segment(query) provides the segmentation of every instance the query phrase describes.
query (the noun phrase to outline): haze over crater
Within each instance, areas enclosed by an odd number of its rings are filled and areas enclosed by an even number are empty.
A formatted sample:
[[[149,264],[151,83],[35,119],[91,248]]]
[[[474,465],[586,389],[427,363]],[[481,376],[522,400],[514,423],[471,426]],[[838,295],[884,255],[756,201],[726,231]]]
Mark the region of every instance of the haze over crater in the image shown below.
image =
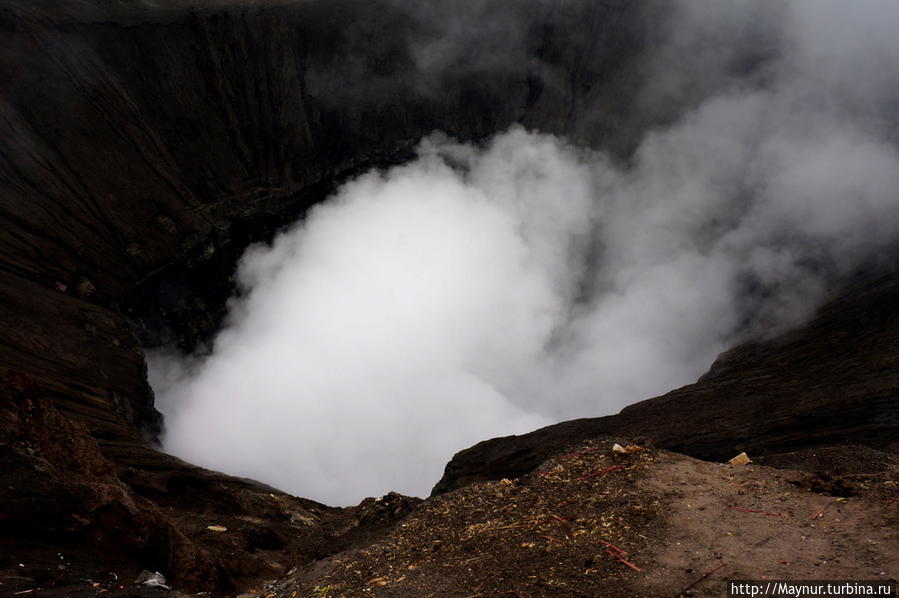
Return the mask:
[[[526,431],[562,419],[601,415],[696,379],[720,351],[748,336],[769,334],[799,321],[813,310],[831,284],[894,243],[899,233],[899,165],[895,118],[899,9],[892,2],[860,2],[849,21],[837,2],[795,2],[783,5],[683,3],[660,32],[660,45],[644,59],[645,88],[636,109],[673,114],[668,125],[649,130],[626,165],[600,152],[574,147],[563,139],[514,127],[480,146],[460,144],[437,133],[420,142],[416,158],[405,165],[357,177],[268,246],[253,246],[242,259],[237,274],[242,289],[208,355],[182,357],[160,352],[152,365],[159,406],[167,416],[166,449],[205,466],[253,477],[315,500],[345,504],[389,490],[425,494],[452,453],[486,437]],[[450,58],[429,61],[453,68],[454,45],[441,44]],[[756,65],[735,77],[733,64]]]

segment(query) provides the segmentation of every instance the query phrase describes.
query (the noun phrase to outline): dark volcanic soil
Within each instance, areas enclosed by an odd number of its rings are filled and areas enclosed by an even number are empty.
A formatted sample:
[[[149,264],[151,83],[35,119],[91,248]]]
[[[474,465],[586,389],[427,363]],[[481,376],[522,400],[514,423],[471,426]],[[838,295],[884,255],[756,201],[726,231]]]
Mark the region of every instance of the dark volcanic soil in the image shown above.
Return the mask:
[[[399,500],[396,513],[378,515],[381,504],[350,510],[329,509],[255,484],[196,468],[156,452],[151,445],[162,424],[147,380],[143,348],[170,342],[193,348],[215,330],[234,282],[229,277],[243,248],[295,220],[346,176],[405,158],[419,139],[438,129],[465,140],[480,140],[518,121],[545,131],[579,131],[625,150],[645,123],[628,106],[637,84],[629,65],[644,46],[642,4],[578,1],[565,8],[538,4],[527,8],[521,43],[510,49],[507,72],[488,77],[479,68],[449,69],[451,76],[436,75],[423,86],[406,40],[431,26],[391,0],[306,0],[299,2],[212,2],[207,10],[193,9],[194,2],[7,1],[0,3],[0,547],[1,593],[53,586],[64,596],[85,577],[106,585],[111,571],[127,582],[142,569],[159,569],[179,588],[228,592],[376,536],[413,501]],[[533,68],[537,66],[560,85],[543,86]],[[228,532],[211,532],[207,525],[224,525]],[[602,73],[603,85],[587,85]],[[177,10],[153,10],[161,3]],[[515,0],[496,3],[518,8]]]
[[[487,441],[455,456],[437,490],[446,493],[425,502],[395,495],[336,510],[256,483],[197,468],[155,451],[152,442],[161,424],[147,380],[143,347],[172,342],[194,348],[215,329],[232,285],[228,277],[243,248],[296,218],[347,175],[403,159],[419,138],[438,128],[465,141],[482,139],[512,123],[565,135],[625,159],[643,129],[665,118],[634,109],[641,81],[635,65],[656,32],[649,26],[669,3],[660,1],[582,0],[528,4],[524,37],[511,51],[502,77],[466,66],[420,90],[413,58],[401,39],[422,26],[390,0],[308,0],[199,11],[135,12],[136,2],[66,1],[47,13],[49,3],[11,0],[0,10],[0,596],[163,595],[161,590],[131,587],[141,569],[161,570],[177,590],[285,596],[671,596],[696,581],[696,594],[719,595],[724,577],[887,577],[897,575],[896,453],[899,449],[899,279],[894,266],[868,272],[802,328],[728,352],[700,382],[601,419],[570,421],[523,436]],[[732,468],[650,449],[621,457],[609,453],[604,434],[649,440],[661,448],[718,461],[744,449],[773,467]],[[623,467],[583,481],[577,477],[619,465]],[[564,458],[555,455],[585,448],[597,449]],[[119,8],[80,13],[84,6]]]
[[[365,501],[355,508],[337,509],[286,494],[259,483],[205,470],[145,447],[129,445],[116,463],[104,455],[84,425],[66,419],[29,378],[0,372],[0,419],[7,424],[0,429],[0,458],[4,484],[0,494],[0,597],[9,592],[35,590],[30,595],[67,596],[102,590],[126,591],[141,570],[161,571],[180,589],[212,589],[229,594],[254,584],[258,579],[283,574],[297,563],[308,562],[379,538],[420,501],[398,496],[383,502]]]
[[[632,598],[723,595],[726,579],[895,579],[899,571],[899,459],[891,457],[859,466],[848,492],[835,495],[812,490],[819,481],[810,474],[755,465],[738,466],[705,462],[662,450],[644,449],[625,455],[611,452],[612,439],[598,439],[573,448],[573,452],[547,460],[533,473],[519,479],[480,483],[428,500],[383,540],[364,550],[340,554],[268,587],[263,594],[286,598],[301,596],[390,598],[536,596]]]

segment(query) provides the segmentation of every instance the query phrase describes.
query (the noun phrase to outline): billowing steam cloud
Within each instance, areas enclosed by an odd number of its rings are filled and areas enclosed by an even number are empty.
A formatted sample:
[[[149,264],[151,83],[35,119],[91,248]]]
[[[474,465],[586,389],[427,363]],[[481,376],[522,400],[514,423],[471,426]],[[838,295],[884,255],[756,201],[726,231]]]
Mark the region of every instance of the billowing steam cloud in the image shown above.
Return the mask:
[[[568,146],[562,140],[513,128],[481,148],[458,144],[437,134],[422,142],[415,162],[358,178],[269,246],[252,247],[237,272],[244,295],[232,303],[229,318],[209,357],[196,361],[157,358],[154,374],[168,425],[166,449],[203,465],[258,478],[301,495],[341,504],[393,489],[412,494],[426,493],[453,452],[486,437],[523,431],[564,418],[600,415],[694,380],[724,347],[748,335],[766,334],[807,316],[830,284],[899,240],[899,158],[895,110],[899,96],[899,5],[891,1],[855,3],[847,19],[843,2],[812,0],[779,7],[690,2],[669,31],[679,31],[647,67],[646,102],[691,106],[674,124],[648,133],[628,166]],[[758,32],[760,67],[747,78],[731,78],[716,60],[734,61],[733,53],[707,51],[710,32],[723,44],[723,32]],[[703,69],[690,69],[693,55]]]

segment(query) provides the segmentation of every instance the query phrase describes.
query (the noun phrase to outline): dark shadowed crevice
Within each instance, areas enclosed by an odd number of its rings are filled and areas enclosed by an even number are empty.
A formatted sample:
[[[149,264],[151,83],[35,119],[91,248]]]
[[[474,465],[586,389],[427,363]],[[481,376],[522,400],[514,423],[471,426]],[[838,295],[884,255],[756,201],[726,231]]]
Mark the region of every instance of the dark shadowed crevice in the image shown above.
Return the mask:
[[[242,205],[236,213],[220,218],[207,237],[198,240],[168,264],[131,287],[122,298],[121,309],[130,322],[136,336],[145,350],[172,346],[185,353],[202,352],[220,328],[227,311],[227,301],[238,292],[233,276],[240,258],[249,246],[256,243],[270,243],[277,233],[301,221],[307,211],[330,196],[341,183],[373,168],[385,168],[405,162],[413,156],[412,144],[398,146],[394,151],[374,156],[344,172],[337,173],[292,195],[256,201],[251,210]]]

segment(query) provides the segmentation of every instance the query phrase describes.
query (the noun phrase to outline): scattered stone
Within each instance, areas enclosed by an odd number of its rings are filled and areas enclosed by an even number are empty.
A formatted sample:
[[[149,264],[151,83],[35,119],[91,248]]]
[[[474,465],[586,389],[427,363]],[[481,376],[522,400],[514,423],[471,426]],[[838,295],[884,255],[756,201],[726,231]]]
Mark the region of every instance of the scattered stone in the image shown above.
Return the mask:
[[[138,576],[135,581],[135,585],[142,585],[150,587],[158,587],[167,590],[171,589],[166,583],[166,579],[160,572],[151,572],[148,570],[143,570]]]
[[[734,465],[744,465],[748,464],[752,462],[751,460],[745,452],[743,452],[728,461],[729,464]]]
[[[89,297],[94,293],[96,289],[93,283],[89,280],[83,277],[81,281],[77,286],[77,290],[79,295],[83,297]]]

